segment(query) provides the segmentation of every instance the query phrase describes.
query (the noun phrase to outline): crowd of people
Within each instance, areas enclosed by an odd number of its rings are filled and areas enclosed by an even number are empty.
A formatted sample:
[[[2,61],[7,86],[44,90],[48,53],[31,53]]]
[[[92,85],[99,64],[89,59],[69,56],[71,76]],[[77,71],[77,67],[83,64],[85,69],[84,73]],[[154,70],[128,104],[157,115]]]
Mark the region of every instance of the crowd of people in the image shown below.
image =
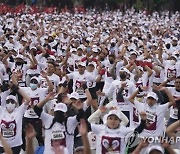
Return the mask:
[[[142,11],[137,12],[133,9],[129,9],[123,14],[120,10],[100,12],[88,11],[85,13],[56,13],[50,14],[45,12],[31,13],[23,12],[25,13],[5,13],[0,16],[0,104],[0,153],[11,153],[15,154],[24,153],[30,154],[34,153],[55,154],[88,154],[92,153],[103,154],[123,154],[127,153],[138,154],[143,154],[164,153],[169,154],[180,153],[180,140],[178,140],[178,133],[180,126],[180,45],[179,12],[174,13],[170,17],[167,11],[159,13],[154,12],[151,16]],[[34,147],[34,138],[37,138],[38,146]],[[157,137],[158,140],[151,141]]]

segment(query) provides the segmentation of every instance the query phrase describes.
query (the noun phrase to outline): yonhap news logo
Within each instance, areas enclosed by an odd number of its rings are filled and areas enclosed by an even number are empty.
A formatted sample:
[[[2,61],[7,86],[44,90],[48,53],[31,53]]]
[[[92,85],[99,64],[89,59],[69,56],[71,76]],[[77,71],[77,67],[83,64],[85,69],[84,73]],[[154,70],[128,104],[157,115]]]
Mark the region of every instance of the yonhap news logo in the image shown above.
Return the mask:
[[[140,136],[138,132],[129,132],[125,137],[125,141],[126,145],[128,148],[132,148],[138,145],[140,142],[141,141],[145,143],[145,142],[149,144],[158,143],[158,144],[167,143],[172,145],[177,143],[180,142],[180,136],[176,136],[175,138],[173,137],[163,136],[165,137],[156,136],[152,136],[144,137]]]
[[[140,141],[141,140],[138,132],[128,132],[130,133],[126,134],[125,138],[126,146],[129,146],[127,147],[132,148],[138,145]]]

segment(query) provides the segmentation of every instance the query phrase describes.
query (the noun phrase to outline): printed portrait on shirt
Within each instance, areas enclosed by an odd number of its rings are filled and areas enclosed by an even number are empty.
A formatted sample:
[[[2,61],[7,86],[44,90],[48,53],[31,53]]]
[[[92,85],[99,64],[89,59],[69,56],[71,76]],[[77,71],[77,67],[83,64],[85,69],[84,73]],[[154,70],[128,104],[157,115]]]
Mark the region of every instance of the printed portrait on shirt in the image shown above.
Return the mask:
[[[16,134],[16,130],[17,132],[16,128],[17,129],[16,121],[15,120],[7,122],[8,121],[2,120],[1,123],[1,132],[3,137],[6,138],[10,138],[15,136]]]

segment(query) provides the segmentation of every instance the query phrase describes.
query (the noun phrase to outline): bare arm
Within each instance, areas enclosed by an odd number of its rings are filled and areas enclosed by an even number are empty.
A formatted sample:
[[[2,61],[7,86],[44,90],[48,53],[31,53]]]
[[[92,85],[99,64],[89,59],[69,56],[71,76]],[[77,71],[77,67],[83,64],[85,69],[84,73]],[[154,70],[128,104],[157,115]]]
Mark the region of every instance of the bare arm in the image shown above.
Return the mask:
[[[177,120],[176,122],[167,127],[166,132],[169,137],[177,138],[176,137],[176,133],[175,132],[178,127],[180,127],[180,120]]]
[[[132,103],[134,104],[134,100],[138,93],[139,93],[139,89],[138,89],[133,93],[132,94],[129,98],[128,100]]]
[[[3,137],[1,133],[0,134],[0,140],[2,144],[3,148],[5,152],[5,154],[13,154],[12,149],[11,148]]]
[[[165,92],[167,95],[169,99],[169,109],[175,102],[175,100],[173,96],[169,90],[166,88],[164,87],[161,89],[160,90]]]
[[[87,133],[87,127],[86,123],[84,119],[81,119],[80,122],[80,126],[78,128],[79,132],[81,135],[84,148],[84,154],[91,154],[91,151],[89,141],[87,135],[88,131]]]
[[[54,93],[52,92],[48,94],[44,100],[41,101],[36,105],[40,108],[42,108],[49,100],[54,99]]]
[[[49,79],[46,72],[42,71],[41,70],[41,75],[44,79],[45,78],[46,81],[48,85],[48,90],[49,92],[53,91],[54,87],[54,86],[50,80]]]
[[[26,154],[33,154],[34,153],[33,140],[33,139],[36,135],[36,133],[32,125],[30,124],[28,124],[25,130],[26,134]]]
[[[148,77],[150,77],[151,76],[153,72],[151,68],[150,69],[147,65],[143,67],[148,71]]]

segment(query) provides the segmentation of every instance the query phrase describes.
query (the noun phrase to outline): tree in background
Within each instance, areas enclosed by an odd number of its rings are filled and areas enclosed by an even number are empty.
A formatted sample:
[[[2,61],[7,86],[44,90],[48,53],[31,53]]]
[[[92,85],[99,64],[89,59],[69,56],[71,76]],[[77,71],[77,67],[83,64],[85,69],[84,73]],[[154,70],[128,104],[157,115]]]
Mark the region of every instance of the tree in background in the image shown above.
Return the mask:
[[[180,11],[180,0],[0,0],[1,3],[5,3],[9,5],[11,5],[22,4],[22,3],[26,4],[26,3],[30,5],[29,1],[37,1],[37,4],[42,6],[46,5],[47,6],[52,6],[50,5],[56,6],[60,6],[58,7],[62,8],[66,7],[70,9],[74,6],[76,6],[75,4],[83,5],[86,8],[90,9],[94,8],[98,11],[112,9],[110,10],[119,9],[122,11],[124,11],[129,8],[133,7],[137,10],[143,10],[145,9],[150,13],[154,11],[168,10],[171,12]]]

